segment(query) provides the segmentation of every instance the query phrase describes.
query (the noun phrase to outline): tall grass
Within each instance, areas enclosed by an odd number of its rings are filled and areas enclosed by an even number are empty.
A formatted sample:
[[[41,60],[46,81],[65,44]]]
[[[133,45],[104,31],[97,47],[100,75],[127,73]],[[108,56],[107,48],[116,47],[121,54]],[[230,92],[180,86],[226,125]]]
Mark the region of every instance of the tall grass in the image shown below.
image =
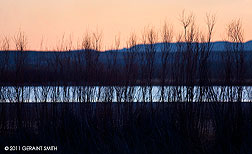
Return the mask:
[[[134,103],[132,108],[128,108],[129,103],[72,103],[42,104],[21,104],[22,108],[18,114],[16,106],[11,104],[1,104],[0,132],[1,136],[0,145],[58,145],[58,153],[67,153],[69,152],[80,153],[84,152],[89,153],[251,153],[251,104],[226,103],[222,104],[218,103],[188,103],[166,104],[162,107],[156,103],[139,106]],[[35,105],[38,110],[33,110]]]

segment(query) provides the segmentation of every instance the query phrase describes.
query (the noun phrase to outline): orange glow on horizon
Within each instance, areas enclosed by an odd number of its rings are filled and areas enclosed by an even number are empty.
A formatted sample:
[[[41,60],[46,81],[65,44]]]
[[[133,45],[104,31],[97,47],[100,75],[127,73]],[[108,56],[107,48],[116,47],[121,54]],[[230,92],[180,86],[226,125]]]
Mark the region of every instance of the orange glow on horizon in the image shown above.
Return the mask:
[[[31,50],[54,50],[59,44],[64,34],[66,40],[71,38],[73,42],[73,46],[76,47],[86,32],[95,32],[97,29],[103,33],[103,50],[110,49],[114,43],[115,37],[119,35],[121,39],[121,48],[126,47],[126,41],[130,34],[134,32],[137,34],[139,41],[141,40],[141,34],[146,26],[153,26],[157,31],[161,30],[162,24],[166,21],[173,25],[175,38],[177,34],[181,33],[183,29],[178,19],[182,11],[193,12],[196,17],[196,22],[203,31],[206,28],[205,23],[205,14],[209,12],[216,14],[217,18],[213,41],[223,40],[225,33],[225,27],[231,20],[240,18],[242,20],[245,33],[245,42],[252,39],[252,0],[214,0],[210,1],[196,0],[179,0],[175,1],[171,0],[102,0],[46,0],[42,1],[26,0],[2,0],[0,3],[0,37],[5,36],[13,37],[19,30],[24,31],[29,40],[28,48]]]

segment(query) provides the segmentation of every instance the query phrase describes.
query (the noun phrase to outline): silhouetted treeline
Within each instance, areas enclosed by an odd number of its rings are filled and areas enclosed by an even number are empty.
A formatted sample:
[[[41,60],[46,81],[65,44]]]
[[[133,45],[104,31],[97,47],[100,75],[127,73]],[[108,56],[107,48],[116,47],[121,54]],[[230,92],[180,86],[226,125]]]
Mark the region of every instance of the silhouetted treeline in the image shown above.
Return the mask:
[[[215,24],[215,16],[207,15],[206,20],[207,29],[205,33],[199,30],[195,22],[195,18],[192,14],[187,15],[183,12],[180,18],[180,21],[183,27],[183,33],[177,36],[175,41],[172,27],[166,22],[159,33],[154,27],[149,27],[145,28],[140,40],[133,32],[126,43],[128,47],[119,51],[120,41],[117,37],[115,41],[114,49],[105,52],[101,52],[102,46],[102,37],[100,33],[85,34],[77,50],[73,48],[71,40],[67,43],[62,39],[56,50],[49,52],[35,52],[27,51],[27,39],[24,33],[20,32],[13,38],[16,51],[10,51],[10,40],[7,36],[1,41],[0,64],[0,84],[12,86],[19,85],[89,85],[114,85],[127,86],[140,85],[146,87],[146,91],[151,91],[153,85],[158,85],[162,86],[169,85],[184,85],[192,87],[196,85],[202,86],[217,85],[252,85],[252,72],[251,67],[252,51],[245,51],[242,25],[240,20],[233,20],[227,27],[224,51],[213,51],[214,43],[211,42]]]
[[[20,32],[13,38],[16,51],[10,51],[10,39],[6,36],[1,42],[1,48],[0,57],[1,61],[0,70],[0,98],[12,102],[25,102],[26,85],[32,87],[27,89],[41,89],[32,86],[42,86],[42,95],[48,96],[49,91],[53,88],[50,101],[60,101],[69,100],[71,97],[69,88],[75,89],[74,92],[78,93],[78,102],[105,101],[131,102],[136,100],[136,93],[138,93],[139,101],[148,102],[154,101],[153,86],[159,86],[158,95],[160,101],[186,101],[190,102],[197,101],[215,101],[240,101],[244,100],[244,92],[247,88],[242,86],[248,86],[252,85],[252,60],[252,51],[248,51],[244,49],[244,35],[241,20],[234,20],[229,23],[226,28],[226,38],[223,40],[225,44],[222,51],[214,51],[214,44],[212,40],[215,24],[215,16],[207,14],[206,19],[206,31],[200,31],[197,25],[193,14],[186,15],[183,11],[180,20],[184,32],[175,37],[172,26],[166,23],[162,27],[160,32],[153,27],[149,27],[145,28],[140,39],[136,34],[132,33],[126,42],[127,48],[120,50],[120,39],[116,37],[113,49],[102,53],[102,36],[100,32],[92,33],[86,33],[83,38],[77,49],[73,48],[71,39],[68,41],[62,40],[55,50],[50,52],[37,52],[27,51],[27,39],[24,33]],[[5,99],[9,94],[12,87],[15,89],[15,97]],[[248,90],[246,95],[246,101],[250,95],[250,90]],[[59,100],[62,95],[65,98]],[[46,98],[39,102],[48,100]],[[216,85],[221,86],[216,89]],[[59,89],[63,86],[63,91]],[[41,96],[40,92],[37,93]]]
[[[207,61],[200,57],[202,53],[173,52],[166,55],[161,52],[150,53],[141,52],[137,52],[134,46],[125,52],[110,51],[103,53],[89,50],[81,51],[57,52],[52,52],[40,53],[24,51],[24,53],[13,51],[4,51],[0,53],[1,57],[1,69],[0,84],[12,86],[17,85],[104,85],[149,85],[216,85],[252,85],[252,71],[250,65],[252,56],[252,52],[247,51],[242,53],[231,51],[215,52],[211,52]]]

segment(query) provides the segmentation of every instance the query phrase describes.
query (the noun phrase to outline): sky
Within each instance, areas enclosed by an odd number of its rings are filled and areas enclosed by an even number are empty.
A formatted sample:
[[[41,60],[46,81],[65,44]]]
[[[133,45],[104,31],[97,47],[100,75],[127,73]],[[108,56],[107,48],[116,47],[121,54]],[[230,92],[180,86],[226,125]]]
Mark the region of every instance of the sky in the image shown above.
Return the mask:
[[[175,35],[182,32],[182,27],[179,21],[179,17],[182,11],[191,12],[196,16],[196,22],[202,29],[206,28],[205,23],[205,17],[206,13],[211,13],[216,15],[216,27],[214,33],[214,41],[223,40],[225,33],[225,27],[234,19],[242,19],[245,35],[245,41],[252,39],[252,0],[0,0],[0,37],[7,36],[11,38],[20,31],[24,32],[28,40],[28,48],[31,50],[38,50],[55,49],[64,35],[66,39],[72,38],[74,47],[86,32],[102,32],[103,36],[103,50],[111,48],[114,42],[115,36],[120,36],[121,42],[121,47],[125,47],[125,43],[130,34],[135,33],[141,38],[140,36],[143,31],[144,27],[149,26],[154,27],[158,32],[165,20],[173,26]]]

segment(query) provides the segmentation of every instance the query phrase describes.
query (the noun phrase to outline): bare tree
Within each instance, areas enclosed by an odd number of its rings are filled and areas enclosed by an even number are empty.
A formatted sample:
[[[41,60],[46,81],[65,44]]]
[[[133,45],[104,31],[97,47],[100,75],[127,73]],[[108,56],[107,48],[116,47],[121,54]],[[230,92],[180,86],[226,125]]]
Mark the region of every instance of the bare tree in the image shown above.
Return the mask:
[[[172,59],[171,61],[172,65],[171,70],[171,79],[172,85],[176,85],[175,86],[172,90],[172,96],[171,101],[176,102],[181,102],[182,100],[182,87],[184,86],[181,86],[184,80],[184,74],[183,76],[184,71],[183,58],[182,59],[183,49],[183,35],[181,34],[180,33],[176,39],[176,46],[175,51],[172,55]]]
[[[199,31],[196,26],[195,22],[195,18],[193,14],[192,13],[187,16],[183,10],[181,17],[180,16],[180,21],[183,27],[184,31],[184,40],[185,44],[183,46],[183,54],[182,52],[183,58],[183,65],[185,65],[184,70],[185,79],[184,83],[187,85],[186,90],[187,91],[186,94],[187,101],[192,102],[194,97],[194,87],[197,68],[197,64],[199,51],[200,50],[199,43]]]
[[[82,47],[85,51],[84,58],[85,56],[85,80],[87,84],[93,84],[95,83],[99,85],[100,78],[99,75],[99,74],[102,70],[101,66],[102,66],[99,61],[100,54],[99,52],[101,51],[102,47],[102,32],[97,31],[91,35],[88,33],[86,33],[83,39],[82,43]],[[95,88],[94,86],[89,87],[88,85],[86,92],[87,92],[87,101],[94,100]],[[98,88],[98,91],[97,100],[99,100],[101,96],[101,89],[100,85]]]
[[[86,84],[92,81],[90,81],[93,77],[93,73],[95,65],[95,63],[94,65],[95,60],[93,52],[96,52],[92,50],[92,39],[89,33],[86,33],[83,39],[82,44],[82,49],[83,47],[85,54],[84,52],[85,62],[85,79]],[[90,96],[92,93],[92,89],[95,87],[85,87],[85,90],[84,90],[87,95],[87,97],[84,96],[84,102],[86,97],[87,102],[90,102]]]
[[[1,54],[0,59],[0,83],[1,81],[0,90],[0,101],[5,101],[6,99],[7,86],[6,88],[5,85],[1,86],[3,84],[7,81],[8,81],[8,77],[9,71],[8,72],[9,64],[9,57],[10,57],[9,55],[10,41],[8,37],[7,36],[3,36],[5,37],[1,40],[0,45],[0,51],[1,49],[0,54]]]
[[[0,62],[1,60],[0,72],[1,76],[0,77],[2,81],[7,80],[7,78],[6,74],[8,73],[9,61],[10,56],[9,55],[10,44],[10,40],[7,36],[3,36],[5,37],[1,40],[0,45],[0,49],[2,53],[1,52]]]
[[[56,102],[60,100],[61,92],[62,92],[60,86],[64,81],[65,75],[64,75],[66,71],[69,66],[65,67],[65,63],[67,63],[68,59],[67,55],[64,55],[64,52],[69,51],[71,48],[71,38],[69,45],[67,41],[65,38],[65,34],[63,34],[60,40],[58,40],[55,51],[53,53],[53,57],[47,60],[47,62],[48,70],[52,69],[52,70],[54,73],[54,75],[52,79],[54,83],[53,89],[52,91],[51,100],[54,102]],[[46,87],[43,87],[42,91],[44,94],[42,95],[47,97],[48,95],[49,89],[48,91]],[[45,78],[46,80],[46,77]]]
[[[28,42],[28,40],[24,32],[19,31],[13,38],[14,42],[17,52],[16,52],[14,57],[16,73],[15,76],[16,85],[20,83],[23,84],[24,84],[25,68],[27,57],[27,52],[24,50],[27,50]],[[24,100],[24,86],[21,87],[23,88],[16,87],[17,101],[18,102],[23,102]],[[21,101],[19,97],[20,92],[21,89]]]
[[[142,54],[142,77],[142,81],[144,81],[144,85],[146,85],[142,87],[142,90],[143,102],[146,98],[146,93],[147,95],[148,101],[152,102],[153,100],[152,91],[154,79],[155,69],[155,60],[157,48],[156,50],[156,44],[158,41],[158,34],[153,27],[147,27],[142,35],[142,39],[144,47],[142,50],[144,50],[144,52],[140,54]],[[147,89],[147,93],[146,92]]]
[[[106,77],[106,84],[111,85],[104,88],[105,94],[107,96],[105,101],[108,102],[112,102],[116,97],[117,102],[121,102],[122,101],[119,96],[119,95],[123,95],[121,93],[122,89],[120,85],[119,87],[120,75],[121,71],[119,67],[117,57],[118,59],[118,55],[120,44],[120,36],[116,36],[115,39],[114,46],[111,47],[111,51],[108,51],[104,54],[106,54],[106,59],[107,59],[105,75]],[[115,93],[115,97],[114,95]]]
[[[16,50],[18,51],[22,51],[20,52],[27,50],[28,44],[28,40],[24,32],[19,31],[14,37],[13,39],[15,44]]]
[[[185,10],[183,10],[179,20],[180,20],[181,23],[184,29],[184,40],[186,43],[188,38],[187,37],[188,28],[194,21],[194,16],[191,12],[188,16],[185,12]]]
[[[169,59],[169,55],[172,49],[171,43],[173,39],[173,28],[170,26],[165,22],[162,29],[161,34],[162,43],[161,52],[161,69],[160,78],[161,90],[160,101],[164,102],[165,100],[165,87],[167,82],[168,74]]]
[[[136,83],[136,82],[138,75],[138,67],[137,58],[139,50],[139,48],[137,45],[137,38],[136,34],[132,33],[128,41],[127,42],[127,51],[123,53],[124,61],[124,83],[124,101],[128,102],[132,102],[134,98],[135,90],[134,86]]]
[[[208,64],[209,66],[209,57],[211,53],[213,47],[212,38],[214,29],[216,22],[216,16],[208,13],[206,15],[206,20],[207,32],[206,36],[201,36],[201,44],[199,58],[199,84],[200,88],[199,97],[199,101],[202,102],[203,100],[203,95],[208,93],[209,95],[207,96],[208,100],[210,101],[212,100],[209,96],[212,96],[215,101],[218,101],[215,99],[217,99],[214,94],[214,91],[212,87],[208,87],[209,84],[210,86],[211,75],[209,71]]]
[[[226,46],[227,50],[227,52],[231,52],[231,57],[233,54],[234,64],[235,70],[235,74],[234,76],[235,80],[234,82],[238,85],[237,94],[237,101],[239,101],[239,103],[242,99],[242,88],[241,86],[244,79],[245,70],[244,55],[244,31],[242,25],[242,23],[240,19],[236,19],[238,20],[234,20],[229,23],[227,27],[227,41],[229,41],[228,45]]]

